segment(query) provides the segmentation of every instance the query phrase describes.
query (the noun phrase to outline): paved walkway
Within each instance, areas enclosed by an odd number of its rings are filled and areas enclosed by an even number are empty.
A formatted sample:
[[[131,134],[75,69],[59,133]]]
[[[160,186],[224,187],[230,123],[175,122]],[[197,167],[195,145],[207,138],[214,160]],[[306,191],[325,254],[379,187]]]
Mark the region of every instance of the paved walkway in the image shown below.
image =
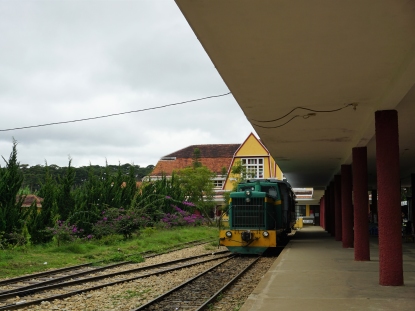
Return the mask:
[[[415,243],[403,243],[404,275],[404,286],[391,287],[379,285],[379,267],[378,244],[377,239],[371,239],[370,247],[371,261],[363,262],[354,262],[354,249],[342,249],[342,245],[320,227],[305,227],[301,231],[297,231],[295,235],[239,311],[302,310],[310,311],[377,310],[384,310],[415,311]]]

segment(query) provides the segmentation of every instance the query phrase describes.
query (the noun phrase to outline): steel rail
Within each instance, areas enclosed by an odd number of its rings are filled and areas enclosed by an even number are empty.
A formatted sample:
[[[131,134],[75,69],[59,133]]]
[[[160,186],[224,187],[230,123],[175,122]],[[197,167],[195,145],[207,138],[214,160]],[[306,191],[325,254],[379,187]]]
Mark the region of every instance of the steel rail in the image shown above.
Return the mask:
[[[153,269],[164,266],[169,265],[173,265],[179,263],[217,254],[230,253],[227,251],[221,251],[216,253],[210,254],[205,254],[193,256],[160,263],[152,265],[139,267],[132,269],[121,271],[114,272],[102,275],[94,276],[82,279],[74,280],[67,282],[63,282],[56,284],[52,284],[60,281],[56,279],[52,281],[46,281],[43,283],[35,284],[28,286],[11,290],[7,292],[0,293],[0,299],[6,299],[11,298],[17,296],[25,296],[33,294],[40,291],[48,290],[58,288],[64,286],[71,286],[107,278],[125,274],[135,273],[144,270]],[[85,274],[83,273],[70,276],[70,278],[75,278]],[[65,275],[65,277],[61,279],[69,279]],[[108,267],[113,269],[113,266]],[[101,269],[101,271],[105,269]]]
[[[145,304],[135,309],[130,310],[132,311],[136,311],[143,310],[148,307],[161,300],[165,297],[174,292],[184,287],[193,281],[202,276],[215,269],[224,263],[236,257],[236,255],[232,255],[232,256],[220,263],[204,271],[192,278],[188,280],[168,291],[159,296]]]
[[[32,280],[40,277],[51,276],[64,272],[71,271],[75,271],[81,268],[86,267],[93,267],[91,266],[104,262],[102,261],[93,262],[72,266],[56,269],[49,271],[41,272],[17,277],[8,279],[0,280],[0,286],[10,285],[10,284]],[[56,278],[57,282],[67,279],[73,278],[74,276],[83,275],[115,267],[132,263],[131,261],[123,261],[121,262],[91,269],[91,271],[87,271],[84,273],[76,274],[65,277]],[[175,251],[183,248],[178,247],[174,247],[163,252],[146,251],[135,254],[128,255],[127,258],[132,256],[141,255],[145,258],[151,258],[157,256]],[[202,239],[183,243],[178,245],[181,246],[189,245],[193,246],[208,243],[212,239],[206,240]],[[49,281],[44,281],[38,284],[38,285],[55,283],[51,280]],[[37,287],[35,283],[34,286],[30,285],[21,288],[31,289],[32,288]],[[11,290],[0,290],[0,294],[3,294],[11,292]],[[19,290],[19,288],[15,290]]]
[[[262,257],[257,257],[255,260],[246,267],[237,275],[230,281],[226,284],[220,289],[203,304],[198,308],[193,311],[201,311],[205,309],[211,303],[212,303],[215,298],[223,292],[229,287],[236,281],[247,271]]]
[[[130,278],[123,279],[90,287],[61,294],[34,300],[28,302],[24,301],[18,302],[11,304],[0,306],[0,310],[13,310],[23,308],[35,304],[39,304],[43,301],[52,301],[56,299],[61,299],[93,290],[99,289],[110,286],[135,280],[153,275],[157,275],[207,262],[229,257],[229,253],[219,257],[211,258],[195,263],[186,264],[152,272]],[[30,295],[37,292],[48,290],[61,287],[66,287],[80,283],[85,283],[85,279],[83,280],[79,280],[41,287],[23,292],[16,292],[9,295],[0,295],[0,300],[3,299],[12,298],[16,296],[23,297],[26,295]],[[187,261],[205,256],[211,256],[212,254],[204,254],[177,260],[139,268],[140,270],[156,268],[165,265],[172,264],[176,264],[181,261]],[[110,276],[106,275],[105,276],[93,277],[96,278],[106,278]],[[224,253],[228,251],[221,251],[213,254]],[[122,271],[121,271],[121,274],[127,274]],[[132,273],[130,269],[127,273]],[[90,278],[86,281],[89,281],[93,278]]]

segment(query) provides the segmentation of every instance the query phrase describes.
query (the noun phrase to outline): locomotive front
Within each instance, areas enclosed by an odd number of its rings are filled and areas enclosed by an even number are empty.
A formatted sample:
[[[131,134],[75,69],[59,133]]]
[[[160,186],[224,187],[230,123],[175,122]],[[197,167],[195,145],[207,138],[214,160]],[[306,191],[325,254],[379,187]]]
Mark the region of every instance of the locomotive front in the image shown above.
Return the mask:
[[[256,180],[238,184],[238,191],[230,193],[230,204],[228,212],[229,218],[229,229],[220,230],[220,245],[226,246],[231,252],[243,254],[262,254],[266,249],[277,246],[277,241],[286,235],[284,228],[284,218],[282,204],[282,199],[277,181],[261,180]]]

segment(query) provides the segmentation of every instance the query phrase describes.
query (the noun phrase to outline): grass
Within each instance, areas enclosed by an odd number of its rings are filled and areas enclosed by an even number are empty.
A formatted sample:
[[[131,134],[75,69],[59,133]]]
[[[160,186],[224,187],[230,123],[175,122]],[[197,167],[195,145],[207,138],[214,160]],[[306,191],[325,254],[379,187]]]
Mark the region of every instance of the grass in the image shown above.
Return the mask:
[[[210,227],[201,226],[199,227],[181,227],[168,230],[150,229],[146,229],[139,235],[128,240],[124,240],[119,236],[111,236],[101,240],[93,241],[78,241],[62,245],[59,248],[55,243],[46,245],[34,246],[27,246],[23,248],[7,249],[6,250],[0,249],[0,275],[2,278],[11,277],[43,271],[48,269],[94,262],[100,262],[107,263],[128,260],[139,262],[143,260],[141,256],[136,254],[146,251],[154,251],[159,252],[179,244],[191,241],[210,238],[217,239],[218,235],[218,229]],[[206,246],[208,250],[213,249],[213,243]]]
[[[115,295],[111,296],[111,298],[120,299],[131,299],[129,298],[139,297],[149,292],[150,290],[151,289],[147,289],[138,291],[132,290],[128,290],[123,293],[124,294]]]

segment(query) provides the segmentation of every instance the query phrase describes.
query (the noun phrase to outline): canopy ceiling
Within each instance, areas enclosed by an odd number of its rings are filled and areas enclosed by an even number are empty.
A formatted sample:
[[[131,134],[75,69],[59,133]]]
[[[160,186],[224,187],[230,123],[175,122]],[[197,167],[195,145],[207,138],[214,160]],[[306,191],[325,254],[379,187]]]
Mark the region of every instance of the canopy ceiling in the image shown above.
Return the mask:
[[[407,186],[410,174],[415,172],[415,1],[397,0],[355,0],[343,1],[321,0],[264,0],[260,1],[244,0],[176,0],[179,7],[220,74],[248,119],[281,168],[290,183],[295,187],[312,187],[322,189],[339,173],[341,164],[350,164],[352,148],[358,146],[368,146],[369,187],[376,188],[374,114],[376,110],[395,109],[399,112],[401,171],[402,184]],[[263,122],[280,118],[272,122]]]

